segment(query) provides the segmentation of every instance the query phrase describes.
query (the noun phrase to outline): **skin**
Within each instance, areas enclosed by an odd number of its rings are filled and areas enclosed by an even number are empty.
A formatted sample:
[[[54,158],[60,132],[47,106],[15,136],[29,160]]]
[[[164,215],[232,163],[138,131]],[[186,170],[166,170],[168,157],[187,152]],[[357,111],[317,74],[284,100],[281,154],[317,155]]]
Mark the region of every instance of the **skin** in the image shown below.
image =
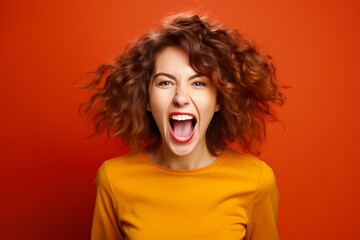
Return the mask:
[[[207,77],[198,75],[189,64],[189,60],[185,51],[178,47],[168,46],[156,55],[155,62],[155,68],[148,88],[149,94],[149,102],[146,110],[151,111],[162,137],[162,141],[158,148],[148,154],[151,160],[166,167],[174,169],[191,169],[200,168],[205,166],[216,160],[217,157],[213,155],[207,150],[205,133],[215,112],[220,110],[217,101],[217,91],[210,80]],[[174,140],[169,129],[169,117],[171,112],[184,112],[193,114],[197,120],[194,136],[189,142],[184,143],[180,143]]]

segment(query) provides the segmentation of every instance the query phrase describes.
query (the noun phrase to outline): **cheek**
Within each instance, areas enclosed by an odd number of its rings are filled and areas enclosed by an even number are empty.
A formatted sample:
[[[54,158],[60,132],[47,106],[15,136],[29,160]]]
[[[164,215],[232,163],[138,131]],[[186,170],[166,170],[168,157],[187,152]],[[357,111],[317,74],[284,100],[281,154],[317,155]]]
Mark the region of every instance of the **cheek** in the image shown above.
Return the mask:
[[[217,101],[216,92],[209,92],[199,93],[199,92],[193,94],[193,99],[199,110],[201,109],[205,109],[209,112],[210,112],[214,109],[215,109]]]
[[[154,118],[158,125],[162,120],[163,120],[166,115],[166,114],[170,99],[168,95],[170,94],[164,94],[164,92],[156,91],[152,91],[149,97],[149,101],[150,109]]]
[[[194,95],[193,99],[196,106],[199,112],[202,124],[201,128],[207,128],[212,118],[214,113],[216,110],[216,91],[215,93],[211,92],[205,92],[207,93]]]

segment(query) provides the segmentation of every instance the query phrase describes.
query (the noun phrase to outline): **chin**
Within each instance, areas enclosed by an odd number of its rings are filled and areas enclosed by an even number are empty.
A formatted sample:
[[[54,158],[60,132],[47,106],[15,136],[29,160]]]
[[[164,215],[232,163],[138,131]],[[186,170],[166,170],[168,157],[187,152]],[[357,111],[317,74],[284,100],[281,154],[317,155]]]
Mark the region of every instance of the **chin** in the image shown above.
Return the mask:
[[[175,155],[180,156],[185,156],[193,152],[195,148],[195,142],[190,143],[178,143],[173,141],[173,139],[169,139],[170,141],[171,142],[167,142],[167,146],[171,152]]]
[[[193,153],[194,148],[192,147],[173,147],[169,149],[171,150],[171,152],[176,155],[179,156],[184,156],[189,155],[192,151]]]

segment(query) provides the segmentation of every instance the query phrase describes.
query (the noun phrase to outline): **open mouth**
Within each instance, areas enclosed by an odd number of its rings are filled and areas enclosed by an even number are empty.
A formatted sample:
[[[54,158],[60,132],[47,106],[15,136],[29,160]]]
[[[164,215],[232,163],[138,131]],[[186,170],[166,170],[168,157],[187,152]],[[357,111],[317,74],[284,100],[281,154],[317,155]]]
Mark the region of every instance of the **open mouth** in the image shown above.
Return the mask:
[[[187,142],[191,140],[194,134],[195,130],[195,126],[197,122],[196,118],[191,114],[172,114],[169,119],[170,125],[170,131],[174,140],[178,142],[183,143]]]

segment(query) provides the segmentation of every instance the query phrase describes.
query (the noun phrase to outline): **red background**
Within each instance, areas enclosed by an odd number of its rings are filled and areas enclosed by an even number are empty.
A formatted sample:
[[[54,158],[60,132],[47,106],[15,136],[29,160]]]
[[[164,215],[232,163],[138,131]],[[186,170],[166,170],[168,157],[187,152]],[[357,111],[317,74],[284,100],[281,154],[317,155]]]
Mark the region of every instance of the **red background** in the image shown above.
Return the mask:
[[[358,226],[359,206],[359,123],[360,118],[359,101],[360,80],[359,75],[360,34],[359,3],[355,1],[340,0],[332,1],[264,1],[256,0],[186,1],[182,0],[172,1],[107,1],[4,1],[0,3],[1,33],[0,37],[1,117],[1,153],[0,239],[89,239],[95,196],[94,181],[97,169],[104,160],[121,154],[113,142],[106,144],[104,136],[83,140],[92,131],[92,125],[77,114],[77,107],[88,96],[73,85],[87,79],[84,73],[95,69],[99,64],[114,59],[127,43],[159,24],[165,15],[195,8],[229,26],[237,28],[260,45],[264,51],[272,55],[276,63],[280,82],[296,85],[286,91],[288,102],[278,110],[280,119],[287,125],[285,132],[280,124],[270,124],[268,137],[260,157],[272,167],[276,175],[280,194],[278,230],[281,239],[360,239],[360,230]]]

